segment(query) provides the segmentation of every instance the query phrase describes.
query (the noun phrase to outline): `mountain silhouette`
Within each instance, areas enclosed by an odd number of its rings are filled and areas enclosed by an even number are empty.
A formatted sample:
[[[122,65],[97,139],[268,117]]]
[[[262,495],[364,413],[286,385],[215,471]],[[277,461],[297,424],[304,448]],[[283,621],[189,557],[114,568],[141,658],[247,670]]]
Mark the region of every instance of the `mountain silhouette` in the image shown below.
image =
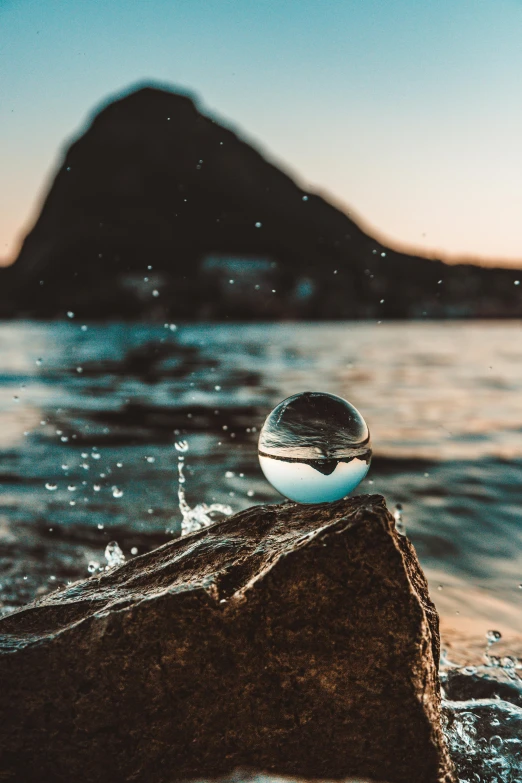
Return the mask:
[[[520,316],[522,299],[514,271],[444,263],[391,250],[365,234],[350,217],[318,195],[303,191],[292,179],[232,131],[200,112],[191,96],[147,85],[109,103],[96,114],[89,127],[67,150],[35,224],[26,238],[14,266],[0,272],[0,316],[63,317],[68,309],[85,318],[223,318],[292,318]]]

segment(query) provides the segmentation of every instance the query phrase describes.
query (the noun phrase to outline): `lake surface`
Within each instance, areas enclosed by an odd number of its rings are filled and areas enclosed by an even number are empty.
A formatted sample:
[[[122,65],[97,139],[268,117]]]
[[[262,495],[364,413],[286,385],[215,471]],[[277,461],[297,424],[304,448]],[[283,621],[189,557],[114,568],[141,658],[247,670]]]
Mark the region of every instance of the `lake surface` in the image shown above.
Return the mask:
[[[64,583],[88,575],[88,562],[103,562],[106,542],[116,539],[126,556],[152,548],[180,530],[177,441],[186,439],[185,488],[188,504],[220,502],[237,511],[254,503],[275,502],[281,498],[264,479],[257,461],[257,436],[266,414],[282,399],[301,390],[324,390],[348,398],[364,415],[372,433],[374,457],[369,474],[356,491],[384,493],[390,508],[402,503],[404,523],[430,579],[434,597],[442,611],[522,630],[522,329],[520,322],[406,322],[394,323],[145,325],[141,324],[85,325],[72,320],[56,323],[15,322],[0,324],[0,533],[1,599],[6,611]]]

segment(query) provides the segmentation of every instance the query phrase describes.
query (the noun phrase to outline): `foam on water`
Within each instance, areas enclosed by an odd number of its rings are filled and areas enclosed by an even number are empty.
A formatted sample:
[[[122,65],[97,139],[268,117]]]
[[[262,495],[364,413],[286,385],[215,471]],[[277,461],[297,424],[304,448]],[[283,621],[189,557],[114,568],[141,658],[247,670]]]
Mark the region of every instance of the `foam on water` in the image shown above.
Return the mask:
[[[487,635],[487,643],[483,665],[459,667],[452,663],[443,655],[441,666],[441,681],[443,692],[443,726],[450,753],[456,767],[460,783],[520,783],[522,779],[522,680],[520,676],[522,665],[515,657],[507,656],[501,659],[490,654],[490,647],[501,638],[497,631],[490,631]]]
[[[522,779],[522,709],[506,701],[494,699],[474,699],[460,702],[446,700],[443,705],[444,729],[451,755],[456,767],[460,783],[519,783]]]

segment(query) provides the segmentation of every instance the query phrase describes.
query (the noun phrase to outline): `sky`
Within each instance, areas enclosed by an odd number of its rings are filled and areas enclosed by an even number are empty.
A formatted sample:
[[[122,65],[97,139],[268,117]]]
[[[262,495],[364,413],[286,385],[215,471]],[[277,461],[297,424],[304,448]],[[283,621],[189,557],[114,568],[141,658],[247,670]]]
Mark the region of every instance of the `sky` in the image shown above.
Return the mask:
[[[0,0],[0,260],[15,258],[21,240],[36,217],[65,147],[82,130],[100,103],[139,82],[162,82],[195,94],[202,109],[233,127],[312,191],[316,189],[346,210],[376,237],[393,245],[451,259],[480,258],[487,263],[522,264],[522,0],[223,0]]]

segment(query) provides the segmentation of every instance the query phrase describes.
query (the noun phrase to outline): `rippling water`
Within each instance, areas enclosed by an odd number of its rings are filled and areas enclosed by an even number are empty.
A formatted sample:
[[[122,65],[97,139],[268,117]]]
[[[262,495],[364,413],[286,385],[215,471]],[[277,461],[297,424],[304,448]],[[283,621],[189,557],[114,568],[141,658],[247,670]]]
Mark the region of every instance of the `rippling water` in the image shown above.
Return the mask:
[[[177,441],[186,439],[185,468],[187,502],[229,504],[234,512],[255,503],[279,500],[264,478],[257,462],[257,434],[267,413],[280,399],[304,390],[326,391],[346,397],[362,412],[371,429],[374,457],[370,472],[357,491],[384,493],[391,509],[401,503],[403,520],[429,578],[435,601],[458,637],[458,628],[501,628],[503,635],[522,633],[522,330],[519,322],[371,323],[153,326],[141,324],[83,325],[73,320],[62,324],[12,323],[0,325],[0,447],[2,451],[0,514],[0,595],[5,612],[55,587],[88,574],[88,563],[103,563],[107,542],[117,540],[126,558],[167,541],[167,530],[180,530]],[[465,748],[468,736],[480,734],[487,706],[476,720],[458,718],[460,708],[451,711],[451,729]],[[522,780],[497,771],[471,780]],[[503,666],[488,664],[486,673],[505,671]],[[511,714],[500,718],[502,726],[514,725]],[[517,682],[519,669],[507,667]],[[522,721],[519,713],[516,731],[520,737]]]

